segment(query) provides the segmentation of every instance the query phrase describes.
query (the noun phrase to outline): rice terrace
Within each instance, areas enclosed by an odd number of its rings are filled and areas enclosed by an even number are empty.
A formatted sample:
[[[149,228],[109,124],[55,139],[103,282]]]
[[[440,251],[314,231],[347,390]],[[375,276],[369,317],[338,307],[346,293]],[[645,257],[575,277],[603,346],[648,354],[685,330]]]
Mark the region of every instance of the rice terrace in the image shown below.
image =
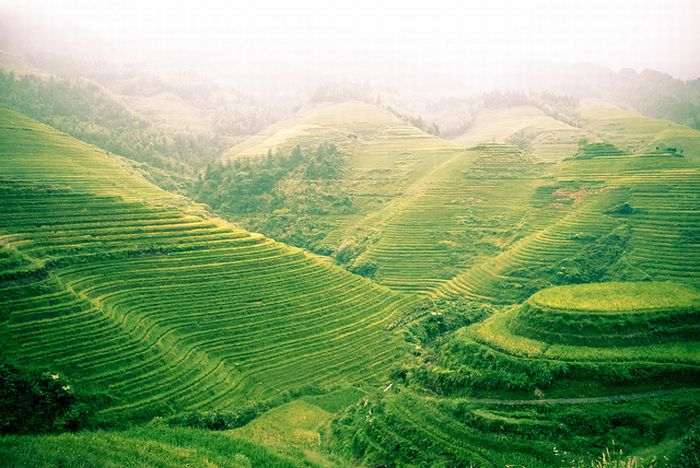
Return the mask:
[[[526,467],[625,468],[700,467],[700,45],[698,4],[689,0],[435,2],[316,2],[133,1],[96,3],[85,0],[0,0],[0,467]]]

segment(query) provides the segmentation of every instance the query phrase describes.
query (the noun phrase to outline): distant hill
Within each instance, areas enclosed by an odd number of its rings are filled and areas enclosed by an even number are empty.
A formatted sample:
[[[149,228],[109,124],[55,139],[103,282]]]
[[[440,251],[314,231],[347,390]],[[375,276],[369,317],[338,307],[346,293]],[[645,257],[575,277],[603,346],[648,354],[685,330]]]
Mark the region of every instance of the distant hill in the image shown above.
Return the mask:
[[[481,143],[507,143],[514,144],[536,157],[549,161],[558,161],[575,153],[581,139],[594,139],[593,135],[583,129],[575,127],[546,115],[542,110],[530,105],[487,109],[477,115],[473,124],[464,134],[451,138],[455,142],[468,146],[475,146]]]

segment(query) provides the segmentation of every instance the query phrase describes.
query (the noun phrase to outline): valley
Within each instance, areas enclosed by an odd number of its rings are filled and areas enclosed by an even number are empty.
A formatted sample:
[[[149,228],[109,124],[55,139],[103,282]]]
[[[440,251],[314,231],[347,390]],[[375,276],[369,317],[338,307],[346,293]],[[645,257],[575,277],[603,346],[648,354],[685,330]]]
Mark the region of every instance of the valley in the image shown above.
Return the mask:
[[[301,105],[276,108],[199,77],[189,77],[199,96],[181,81],[124,75],[66,79],[5,58],[0,83],[0,243],[0,463],[4,466],[463,467],[472,466],[663,467],[696,466],[700,409],[700,131],[678,122],[652,117],[596,97],[578,98],[545,94],[482,95],[467,102],[473,119],[460,131],[441,136],[439,125],[396,105],[397,93],[387,92],[387,102],[328,85]],[[439,109],[444,116],[462,115],[464,103]]]

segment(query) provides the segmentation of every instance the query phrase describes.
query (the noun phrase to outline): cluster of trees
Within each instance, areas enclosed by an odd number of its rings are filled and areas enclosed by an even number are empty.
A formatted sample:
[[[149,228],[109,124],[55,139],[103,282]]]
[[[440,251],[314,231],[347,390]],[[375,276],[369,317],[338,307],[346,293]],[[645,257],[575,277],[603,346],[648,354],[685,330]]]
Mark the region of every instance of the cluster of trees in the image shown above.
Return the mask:
[[[331,143],[322,143],[315,147],[303,148],[297,146],[287,153],[279,151],[274,155],[270,150],[266,156],[253,158],[238,158],[228,162],[209,164],[196,181],[192,193],[193,198],[210,206],[221,215],[230,217],[248,229],[264,233],[276,239],[326,255],[333,252],[321,244],[329,228],[328,222],[323,215],[352,213],[355,209],[347,188],[343,185],[341,177],[346,168],[347,156]]]
[[[29,434],[59,432],[69,430],[77,430],[85,426],[89,415],[89,406],[80,402],[70,385],[61,375],[54,373],[45,373],[21,369],[6,363],[0,363],[0,434]]]
[[[675,79],[669,75],[657,71],[646,70],[638,74],[631,70],[623,70],[609,81],[607,93],[603,97],[613,102],[636,109],[643,114],[654,117],[672,120],[696,129],[700,129],[700,79],[685,81]]]
[[[344,169],[346,158],[333,143],[323,143],[309,151],[303,151],[298,145],[288,154],[280,152],[273,154],[270,150],[265,157],[253,158],[237,158],[225,163],[210,163],[194,185],[193,195],[196,200],[206,203],[215,210],[230,213],[252,213],[269,212],[283,208],[293,208],[297,211],[316,211],[331,208],[306,204],[294,207],[290,206],[291,200],[286,196],[283,182],[305,181],[303,189],[307,197],[314,197],[316,185],[340,177]],[[339,204],[347,204],[350,200],[342,200]],[[339,200],[327,200],[332,204]]]
[[[510,91],[506,92],[496,91],[482,94],[483,106],[487,108],[492,108],[528,105],[536,107],[540,109],[547,115],[551,117],[577,127],[583,123],[577,113],[576,109],[579,103],[579,99],[568,95],[563,95],[546,92],[538,93],[527,93],[520,91]]]
[[[429,124],[419,115],[413,115],[401,113],[390,106],[386,106],[386,109],[393,113],[395,115],[402,120],[416,127],[429,134],[436,136],[440,136],[440,129],[437,123],[433,122]]]
[[[368,82],[327,82],[317,87],[311,97],[311,102],[342,102],[348,100],[356,100],[373,104],[378,103],[379,99],[377,95],[376,99],[373,94],[373,89]]]

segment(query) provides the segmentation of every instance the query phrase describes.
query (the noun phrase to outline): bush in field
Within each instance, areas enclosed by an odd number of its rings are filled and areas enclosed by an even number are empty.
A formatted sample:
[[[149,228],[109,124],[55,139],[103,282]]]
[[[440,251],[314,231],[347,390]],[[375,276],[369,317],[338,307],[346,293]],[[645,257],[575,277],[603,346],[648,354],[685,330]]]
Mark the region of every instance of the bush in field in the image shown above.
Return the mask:
[[[427,343],[450,332],[484,319],[494,312],[494,306],[462,299],[448,301],[442,300],[427,302],[420,307],[418,313],[423,317],[413,323],[408,331],[408,339],[412,341],[416,340],[421,343]]]
[[[68,382],[58,374],[42,373],[23,370],[8,364],[0,364],[0,434],[27,434],[57,432],[65,430],[76,430],[85,425],[88,413],[88,407],[79,401]]]
[[[368,278],[374,278],[378,268],[378,266],[375,262],[371,261],[360,262],[358,265],[353,265],[349,270],[354,273]]]
[[[177,415],[167,419],[166,422],[172,426],[178,426],[210,430],[227,430],[241,427],[256,418],[267,406],[251,403],[236,411],[222,412],[205,412],[193,411],[187,414]]]
[[[678,466],[685,468],[696,468],[700,467],[700,424],[696,424],[693,428],[691,428],[682,440],[680,449],[678,455]]]

